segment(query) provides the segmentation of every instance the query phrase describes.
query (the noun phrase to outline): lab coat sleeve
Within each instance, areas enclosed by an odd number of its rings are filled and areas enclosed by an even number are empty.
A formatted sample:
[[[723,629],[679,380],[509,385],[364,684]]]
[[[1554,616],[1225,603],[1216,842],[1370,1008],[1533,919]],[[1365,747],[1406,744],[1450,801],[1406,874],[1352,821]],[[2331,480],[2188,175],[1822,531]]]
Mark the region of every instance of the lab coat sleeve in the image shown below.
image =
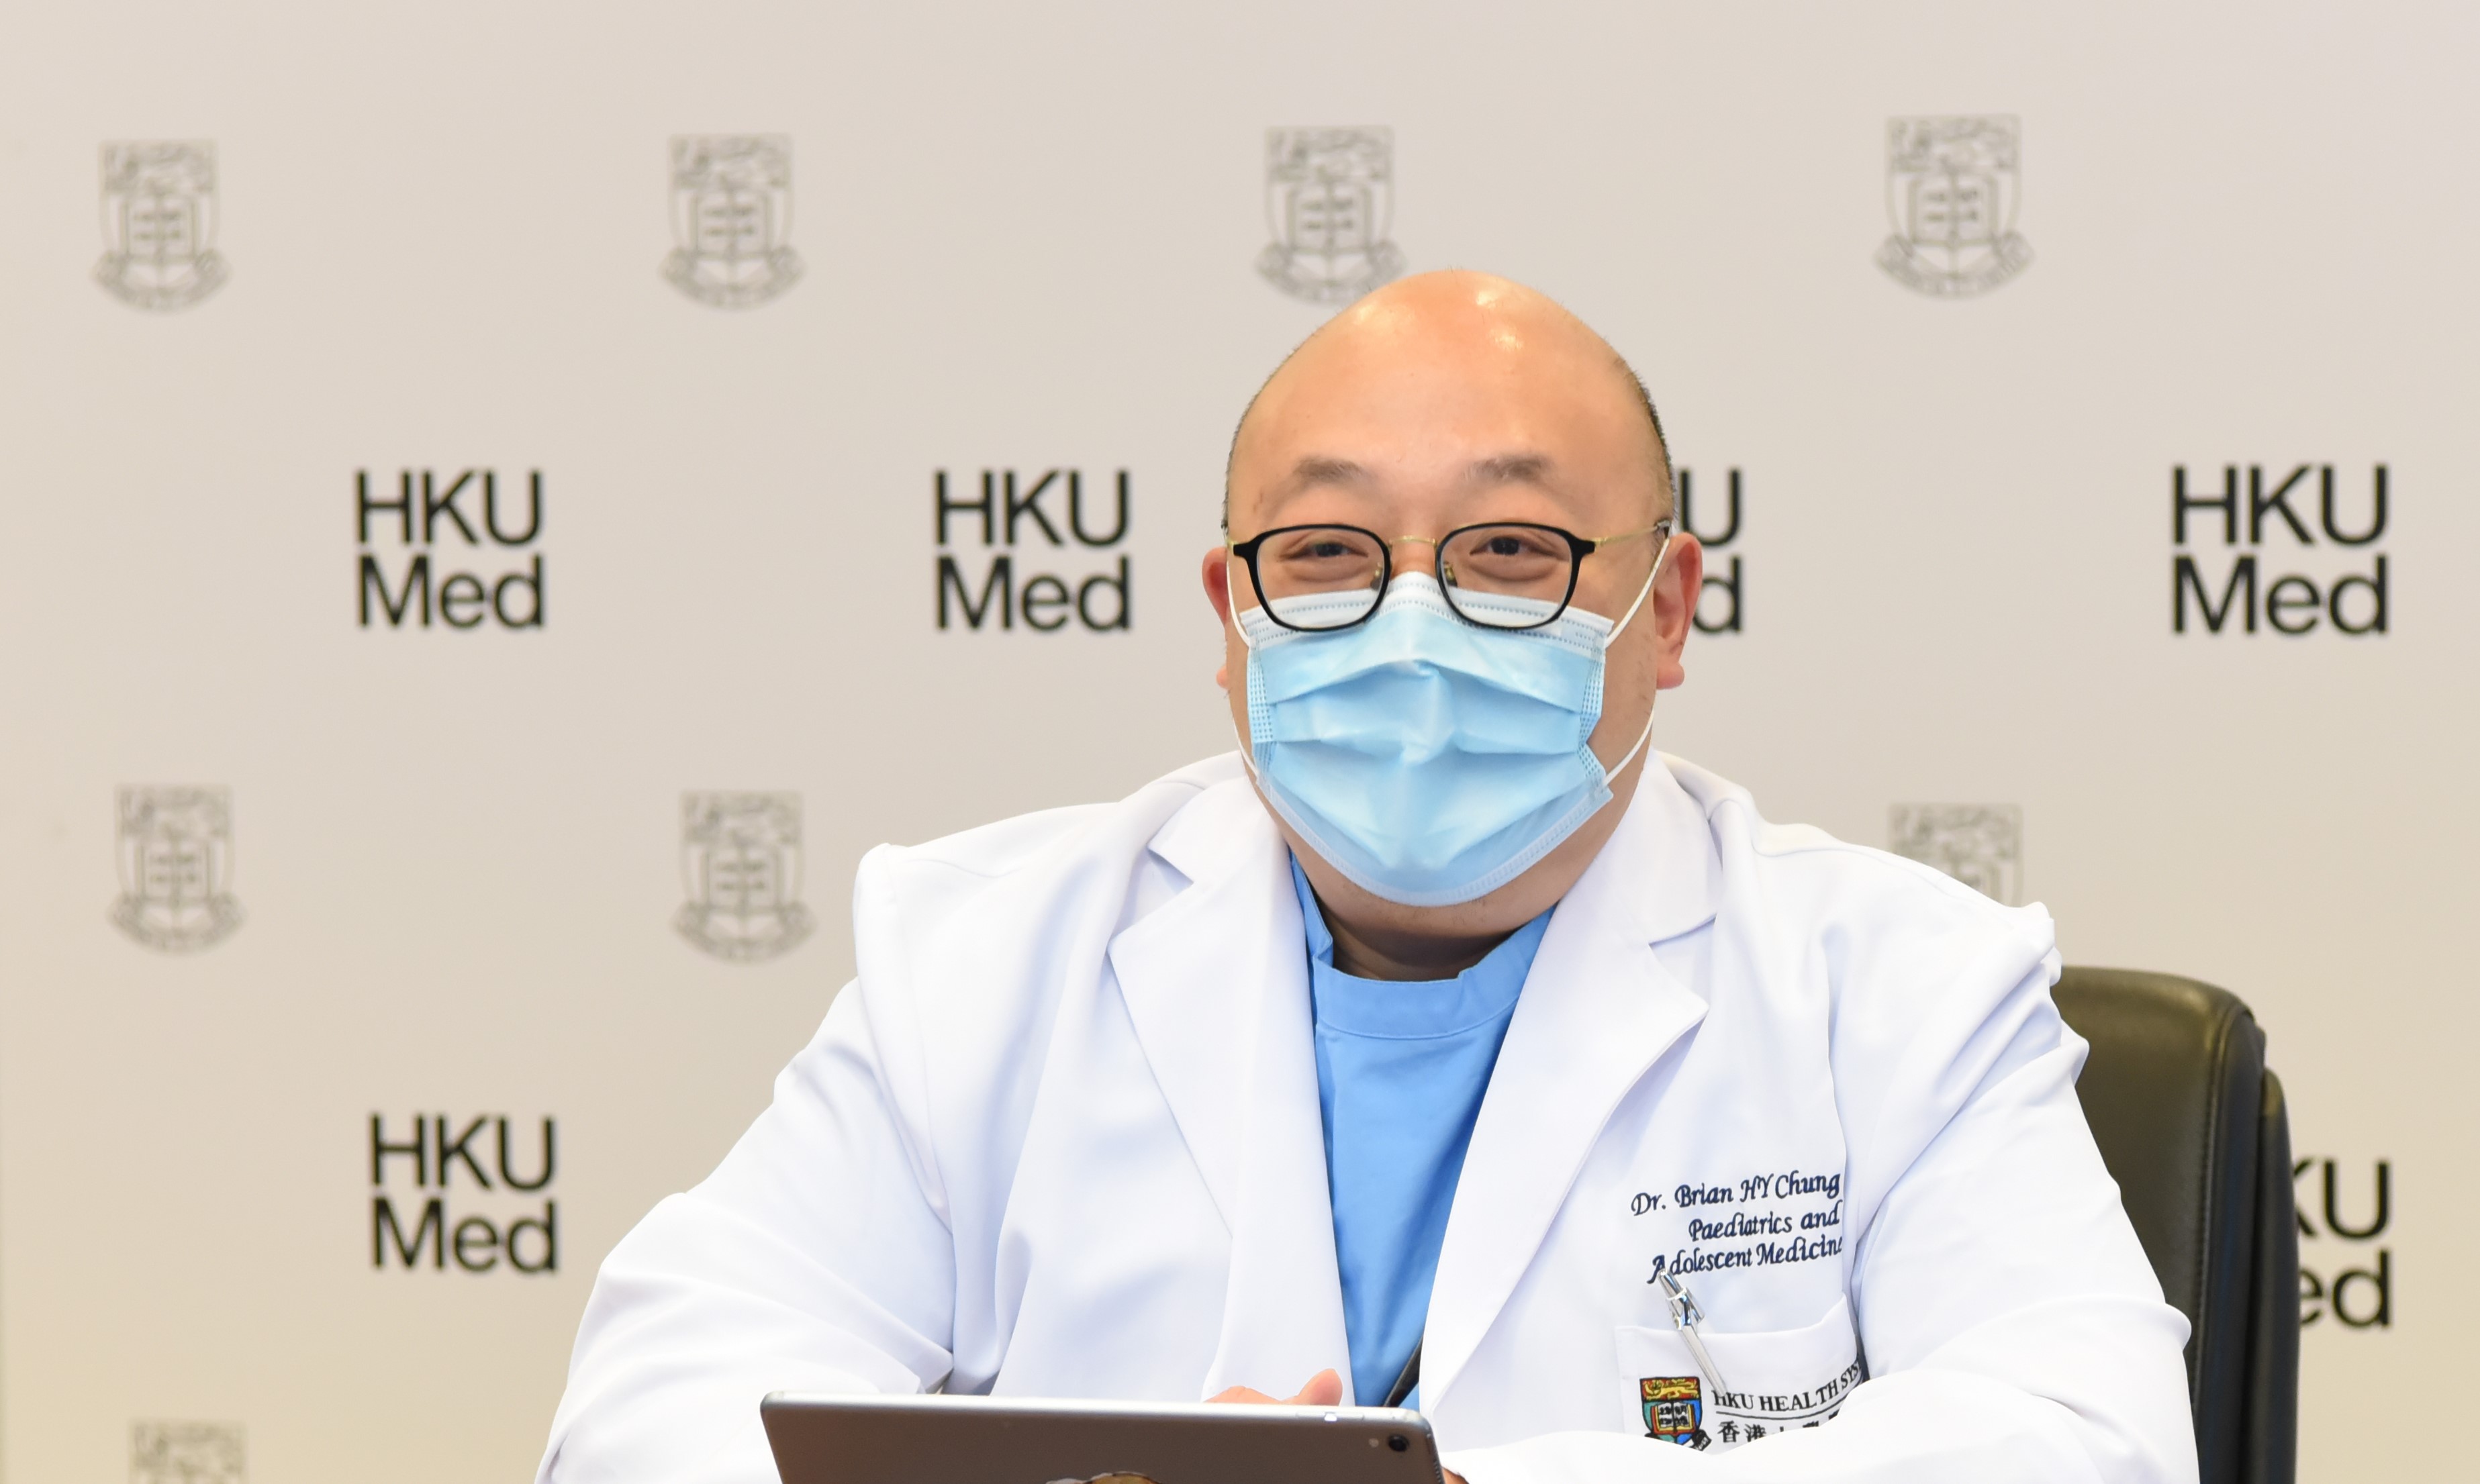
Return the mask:
[[[932,1194],[936,1178],[913,1119],[905,1116],[903,1057],[886,1051],[910,1039],[900,1024],[903,1010],[853,986],[838,997],[815,1038],[777,1079],[773,1102],[709,1180],[661,1202],[606,1259],[587,1304],[537,1484],[775,1484],[777,1473],[760,1422],[759,1402],[770,1391],[913,1393],[934,1387],[946,1375],[955,1287],[953,1245]]]
[[[1445,1458],[1473,1484],[1608,1484],[1683,1476],[1714,1480],[1925,1483],[2191,1484],[2198,1476],[2183,1358],[2187,1323],[2165,1303],[2095,1147],[2074,1090],[2086,1047],[2061,1021],[2047,992],[2057,964],[2053,953],[1978,1014],[1943,1003],[1899,1048],[1889,1043],[1845,1116],[1853,1129],[1851,1195],[1874,1200],[1849,1279],[1870,1375],[1830,1421],[1711,1454],[1621,1433],[1559,1433]],[[1898,1169],[1872,1172],[1871,1162],[1900,1161]]]

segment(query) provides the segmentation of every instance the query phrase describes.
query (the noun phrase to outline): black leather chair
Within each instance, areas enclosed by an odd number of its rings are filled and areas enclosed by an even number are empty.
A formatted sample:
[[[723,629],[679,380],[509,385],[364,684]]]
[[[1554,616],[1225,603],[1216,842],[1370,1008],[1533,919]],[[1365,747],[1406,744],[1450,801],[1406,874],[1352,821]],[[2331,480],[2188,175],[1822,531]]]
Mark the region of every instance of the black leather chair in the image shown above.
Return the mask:
[[[2203,1484],[2291,1484],[2294,1478],[2298,1360],[2298,1256],[2286,1112],[2279,1080],[2263,1063],[2264,1038],[2245,1005],[2229,993],[2192,980],[2147,972],[2068,967],[2054,991],[2061,1015],[2092,1047],[2077,1090],[2098,1144],[2168,1299],[2194,1327],[2186,1357]]]

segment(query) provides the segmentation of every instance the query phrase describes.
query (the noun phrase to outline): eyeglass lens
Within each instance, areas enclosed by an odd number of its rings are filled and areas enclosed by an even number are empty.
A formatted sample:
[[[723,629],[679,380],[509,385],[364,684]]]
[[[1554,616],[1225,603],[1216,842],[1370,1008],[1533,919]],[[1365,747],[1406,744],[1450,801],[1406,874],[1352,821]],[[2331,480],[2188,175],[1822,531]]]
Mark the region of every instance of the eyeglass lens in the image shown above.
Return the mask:
[[[1492,524],[1457,530],[1438,549],[1436,570],[1449,601],[1466,620],[1488,627],[1535,627],[1555,618],[1573,590],[1575,549],[1563,533],[1544,527]],[[1385,545],[1370,532],[1348,526],[1302,526],[1269,533],[1257,550],[1254,572],[1261,599],[1290,627],[1311,629],[1343,628],[1365,620],[1380,602],[1387,565]],[[1314,603],[1312,613],[1284,614],[1285,600],[1347,594],[1366,595],[1365,604]],[[1474,596],[1525,601],[1517,603],[1458,601]]]

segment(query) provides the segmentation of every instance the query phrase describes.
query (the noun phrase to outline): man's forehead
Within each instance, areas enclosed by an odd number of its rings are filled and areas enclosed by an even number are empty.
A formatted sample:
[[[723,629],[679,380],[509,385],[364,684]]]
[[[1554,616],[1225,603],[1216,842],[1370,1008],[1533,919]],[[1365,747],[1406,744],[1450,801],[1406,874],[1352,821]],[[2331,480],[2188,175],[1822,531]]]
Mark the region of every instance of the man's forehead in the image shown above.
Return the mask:
[[[1623,371],[1612,358],[1529,353],[1422,354],[1412,347],[1355,348],[1298,358],[1253,402],[1235,439],[1235,455],[1271,459],[1276,467],[1257,470],[1262,478],[1311,455],[1355,456],[1351,448],[1330,447],[1348,440],[1367,448],[1425,449],[1441,458],[1501,458],[1514,473],[1519,457],[1545,458],[1555,449],[1575,458],[1578,441],[1632,440],[1640,418]]]
[[[1434,384],[1455,381],[1487,383],[1508,393],[1615,365],[1616,354],[1586,326],[1554,306],[1527,304],[1502,308],[1453,304],[1430,311],[1406,305],[1393,313],[1330,321],[1288,357],[1267,383],[1266,399],[1272,402],[1361,390],[1381,390],[1387,382]]]
[[[1532,484],[1550,490],[1558,473],[1642,454],[1655,486],[1663,484],[1667,456],[1640,384],[1616,351],[1573,315],[1534,290],[1485,274],[1440,272],[1390,284],[1327,323],[1292,353],[1253,398],[1233,435],[1230,497],[1253,501],[1320,485],[1367,486],[1373,462],[1399,470],[1409,459],[1460,483]]]

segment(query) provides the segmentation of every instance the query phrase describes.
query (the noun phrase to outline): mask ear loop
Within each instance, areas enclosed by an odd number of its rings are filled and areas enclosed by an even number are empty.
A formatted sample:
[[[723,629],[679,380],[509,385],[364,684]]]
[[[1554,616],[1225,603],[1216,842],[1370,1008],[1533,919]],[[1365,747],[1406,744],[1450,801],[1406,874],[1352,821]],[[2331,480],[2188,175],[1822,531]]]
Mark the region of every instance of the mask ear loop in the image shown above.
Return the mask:
[[[1231,564],[1227,548],[1226,590],[1232,627],[1242,640],[1245,651],[1253,652],[1253,642],[1250,639],[1245,624],[1240,622],[1240,615],[1231,582]],[[1237,751],[1245,769],[1254,780],[1259,776],[1253,757],[1253,744],[1247,733],[1244,721],[1236,721],[1234,728],[1235,740],[1240,744]],[[1243,681],[1244,691],[1248,682],[1244,672]]]
[[[1650,592],[1652,586],[1660,575],[1673,538],[1672,534],[1666,532],[1662,548],[1658,550],[1654,567],[1626,613],[1604,640],[1605,650],[1616,640],[1632,621]]]
[[[1654,567],[1630,608],[1604,642],[1604,650],[1608,649],[1632,621],[1660,575],[1673,537],[1666,533],[1664,544],[1658,552]],[[1605,780],[1614,779],[1627,768],[1646,747],[1653,726],[1654,708],[1649,706],[1645,726],[1635,742],[1617,764],[1605,770]]]
[[[1253,643],[1249,637],[1246,626],[1240,620],[1240,613],[1231,580],[1232,560],[1227,547],[1226,583],[1227,604],[1231,617],[1232,626],[1242,640],[1245,649],[1253,649]]]
[[[1653,726],[1653,708],[1649,707],[1645,727],[1628,752],[1615,766],[1605,770],[1605,780],[1615,779],[1628,767],[1646,747]]]

